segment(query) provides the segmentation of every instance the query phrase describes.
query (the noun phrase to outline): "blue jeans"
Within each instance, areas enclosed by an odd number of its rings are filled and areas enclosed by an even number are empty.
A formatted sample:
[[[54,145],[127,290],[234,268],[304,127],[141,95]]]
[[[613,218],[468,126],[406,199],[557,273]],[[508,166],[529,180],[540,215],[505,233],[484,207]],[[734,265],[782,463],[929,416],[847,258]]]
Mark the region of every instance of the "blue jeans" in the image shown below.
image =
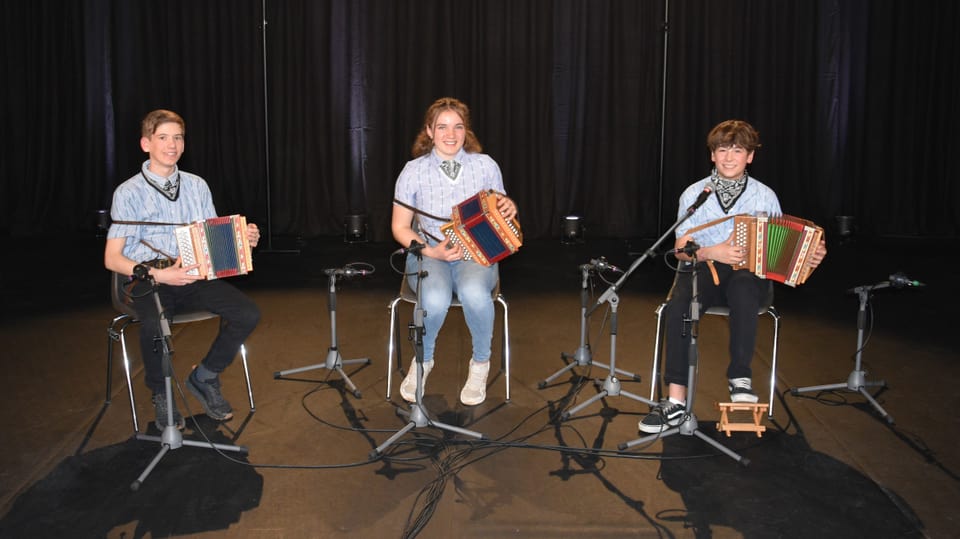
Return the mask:
[[[422,307],[425,311],[424,326],[424,343],[423,361],[433,361],[437,337],[444,322],[454,294],[460,299],[466,323],[471,334],[473,359],[478,362],[485,362],[490,360],[494,319],[495,315],[492,294],[498,279],[498,264],[486,267],[472,261],[460,261],[448,262],[428,257],[422,257],[422,271],[427,272],[421,292]],[[417,286],[418,257],[408,254],[406,262],[406,270],[411,288],[415,291]]]

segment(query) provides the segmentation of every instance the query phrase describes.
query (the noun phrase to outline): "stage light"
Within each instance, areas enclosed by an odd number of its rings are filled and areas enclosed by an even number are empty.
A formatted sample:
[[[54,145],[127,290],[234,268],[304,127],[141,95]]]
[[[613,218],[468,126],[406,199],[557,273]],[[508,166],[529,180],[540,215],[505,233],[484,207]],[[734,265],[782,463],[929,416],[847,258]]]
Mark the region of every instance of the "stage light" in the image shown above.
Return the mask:
[[[347,243],[367,242],[367,231],[366,216],[362,214],[352,214],[345,217],[344,228],[344,241]]]
[[[852,240],[855,233],[856,224],[854,216],[846,215],[839,215],[835,217],[837,228],[837,233],[840,239],[840,243],[844,244]]]
[[[562,218],[561,223],[561,243],[566,244],[575,244],[584,242],[583,235],[584,231],[582,218],[577,215],[567,215]]]

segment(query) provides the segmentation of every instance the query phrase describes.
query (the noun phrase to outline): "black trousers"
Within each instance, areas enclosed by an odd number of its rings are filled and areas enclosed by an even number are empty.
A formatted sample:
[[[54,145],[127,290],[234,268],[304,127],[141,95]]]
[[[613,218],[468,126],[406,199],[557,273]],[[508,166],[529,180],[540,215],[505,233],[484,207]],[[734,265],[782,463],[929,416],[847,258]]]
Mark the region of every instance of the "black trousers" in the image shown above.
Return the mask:
[[[250,298],[233,286],[222,280],[204,280],[181,286],[159,285],[160,301],[169,320],[178,312],[209,311],[219,316],[219,332],[202,361],[203,365],[212,372],[221,372],[231,364],[243,343],[256,326],[260,318],[259,308]],[[146,386],[156,393],[165,390],[162,368],[162,346],[158,312],[149,283],[138,282],[132,291],[134,308],[141,323],[140,332],[140,345],[144,365]]]
[[[706,263],[697,263],[696,271],[699,298],[701,305],[701,315],[709,307],[724,306],[730,309],[729,324],[730,328],[728,378],[752,377],[751,365],[757,333],[758,311],[768,292],[769,282],[759,278],[747,270],[734,271],[730,265],[714,262],[720,285],[715,285],[710,271]],[[671,296],[665,308],[665,327],[667,347],[664,382],[686,386],[688,381],[690,336],[689,320],[692,291],[692,276],[691,267],[688,263],[678,274]]]

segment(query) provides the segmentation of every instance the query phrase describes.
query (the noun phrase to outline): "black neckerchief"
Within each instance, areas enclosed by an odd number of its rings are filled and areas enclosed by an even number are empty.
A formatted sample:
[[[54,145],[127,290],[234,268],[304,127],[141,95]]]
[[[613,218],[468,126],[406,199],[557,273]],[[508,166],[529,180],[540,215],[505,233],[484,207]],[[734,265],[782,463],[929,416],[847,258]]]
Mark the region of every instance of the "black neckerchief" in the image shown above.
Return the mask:
[[[711,175],[711,179],[716,187],[716,194],[718,202],[725,213],[729,212],[736,202],[745,191],[748,178],[748,174],[746,169],[740,178],[735,180],[721,178],[716,168],[714,168]]]

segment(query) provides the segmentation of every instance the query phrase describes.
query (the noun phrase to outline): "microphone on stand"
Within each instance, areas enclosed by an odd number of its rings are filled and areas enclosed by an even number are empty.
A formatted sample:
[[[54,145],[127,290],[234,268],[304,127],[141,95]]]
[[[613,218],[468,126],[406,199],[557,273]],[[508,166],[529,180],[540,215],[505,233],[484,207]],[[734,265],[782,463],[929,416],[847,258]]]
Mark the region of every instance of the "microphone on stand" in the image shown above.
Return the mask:
[[[426,245],[417,241],[413,239],[408,247],[401,248],[395,251],[394,254],[419,254]]]
[[[624,273],[624,270],[608,262],[603,256],[598,259],[591,259],[589,263],[580,266],[581,270],[588,270],[595,269],[601,271],[612,271],[616,273]]]
[[[695,201],[686,211],[687,215],[693,214],[709,197],[715,188],[715,186],[712,181],[708,181],[704,187],[703,191],[700,193]]]
[[[152,281],[153,279],[149,272],[149,267],[143,264],[138,264],[134,266],[132,276],[136,279],[140,281]]]
[[[701,248],[696,242],[692,241],[688,241],[683,248],[677,248],[666,251],[666,254],[684,254],[688,256],[692,256]]]
[[[901,272],[898,272],[889,276],[890,285],[895,288],[912,287],[923,287],[925,284],[909,278]]]
[[[328,269],[324,270],[326,275],[336,275],[348,277],[359,276],[365,276],[372,273],[372,271],[361,269],[357,269],[349,267],[340,268]]]

